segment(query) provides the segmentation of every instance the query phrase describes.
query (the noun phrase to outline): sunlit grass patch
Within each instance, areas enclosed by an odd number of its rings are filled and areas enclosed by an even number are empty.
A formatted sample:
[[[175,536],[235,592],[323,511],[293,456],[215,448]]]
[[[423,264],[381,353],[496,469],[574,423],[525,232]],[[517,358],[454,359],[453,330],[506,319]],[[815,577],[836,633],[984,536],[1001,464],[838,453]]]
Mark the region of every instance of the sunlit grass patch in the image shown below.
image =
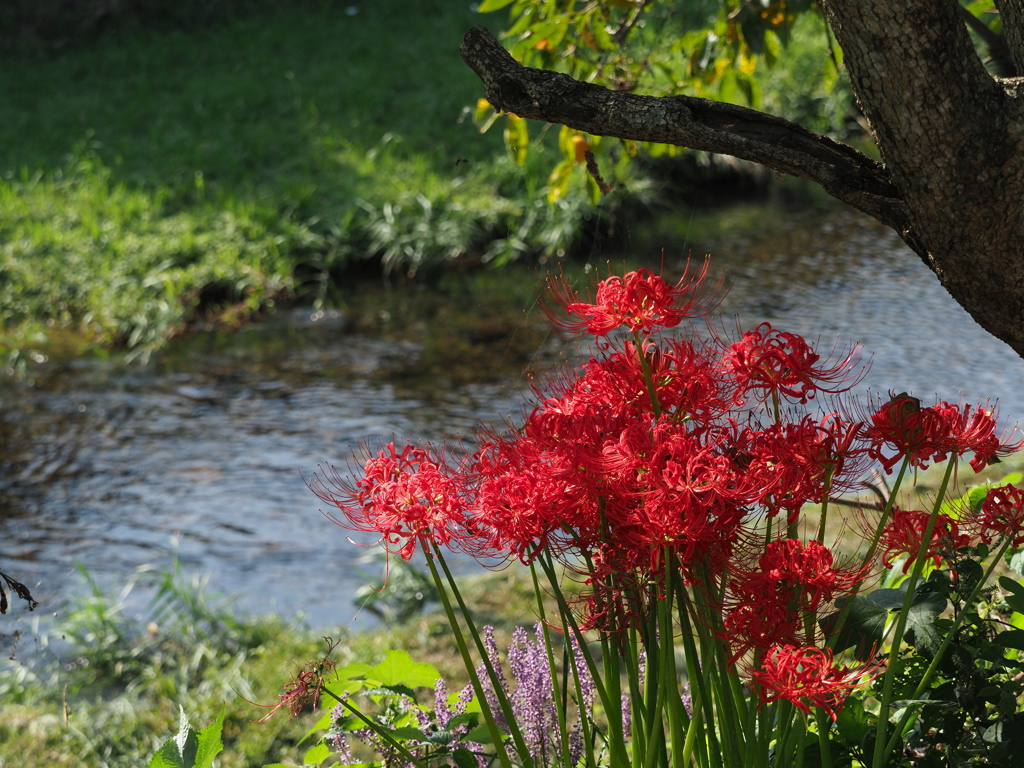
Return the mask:
[[[467,4],[382,2],[371,4],[300,3],[266,9],[226,23],[180,32],[141,30],[51,52],[26,49],[6,53],[0,72],[0,218],[0,344],[9,350],[33,345],[33,332],[77,327],[86,340],[147,351],[201,317],[233,323],[267,310],[281,300],[337,301],[335,286],[355,261],[381,257],[390,274],[422,273],[453,259],[498,261],[565,247],[579,229],[582,200],[552,209],[543,204],[543,188],[502,156],[498,134],[480,135],[463,111],[478,98],[479,83],[457,54],[463,31],[482,20]],[[405,23],[392,23],[399,10]]]

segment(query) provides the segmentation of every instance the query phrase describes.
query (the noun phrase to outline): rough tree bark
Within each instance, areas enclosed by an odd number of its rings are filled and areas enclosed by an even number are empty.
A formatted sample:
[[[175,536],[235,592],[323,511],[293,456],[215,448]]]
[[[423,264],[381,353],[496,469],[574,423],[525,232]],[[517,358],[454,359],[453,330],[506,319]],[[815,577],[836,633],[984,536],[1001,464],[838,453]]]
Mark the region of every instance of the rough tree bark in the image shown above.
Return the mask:
[[[875,137],[884,165],[853,149],[777,117],[736,106],[684,96],[650,97],[613,91],[552,72],[523,67],[510,56],[484,27],[473,27],[462,41],[462,56],[482,80],[487,99],[500,110],[601,135],[671,144],[731,155],[819,183],[832,196],[892,227],[937,275],[941,283],[981,326],[1024,355],[1024,78],[1000,79],[989,74],[976,54],[955,0],[823,0],[826,17],[842,49],[855,95]],[[1011,57],[1019,72],[1024,72],[1024,0],[997,0]]]

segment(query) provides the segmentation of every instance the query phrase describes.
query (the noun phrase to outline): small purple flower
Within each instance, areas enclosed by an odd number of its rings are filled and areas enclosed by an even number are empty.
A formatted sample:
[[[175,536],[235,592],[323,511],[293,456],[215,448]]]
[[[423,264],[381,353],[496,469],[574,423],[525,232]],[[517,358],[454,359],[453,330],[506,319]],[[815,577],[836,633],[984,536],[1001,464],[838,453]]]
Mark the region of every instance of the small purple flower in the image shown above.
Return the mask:
[[[692,718],[693,714],[692,698],[690,684],[687,682],[684,687],[681,699],[688,716]]]

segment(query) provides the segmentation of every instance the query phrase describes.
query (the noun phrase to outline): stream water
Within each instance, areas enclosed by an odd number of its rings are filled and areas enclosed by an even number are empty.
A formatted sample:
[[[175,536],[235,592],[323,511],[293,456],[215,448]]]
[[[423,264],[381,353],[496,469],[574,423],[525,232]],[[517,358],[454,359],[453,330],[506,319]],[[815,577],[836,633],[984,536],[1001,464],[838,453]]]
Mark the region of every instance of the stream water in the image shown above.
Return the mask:
[[[86,586],[75,565],[84,566],[102,588],[117,590],[140,566],[167,570],[177,557],[185,574],[209,574],[210,590],[234,596],[243,612],[303,615],[314,628],[351,624],[357,613],[351,597],[358,586],[381,575],[381,564],[358,562],[367,553],[319,513],[320,504],[302,482],[324,462],[343,470],[360,443],[388,442],[394,436],[434,442],[519,413],[525,367],[556,359],[569,349],[544,331],[541,314],[531,312],[530,289],[492,293],[467,280],[463,290],[440,294],[421,286],[395,292],[368,285],[354,291],[347,312],[290,311],[232,334],[203,333],[176,344],[145,366],[81,359],[40,365],[34,386],[3,384],[0,395],[0,568],[28,584],[47,615]],[[855,214],[802,212],[761,205],[728,209],[710,224],[657,235],[668,254],[712,250],[714,269],[725,270],[733,285],[721,311],[738,314],[745,325],[767,320],[783,329],[802,332],[830,350],[835,338],[861,341],[874,360],[864,388],[912,392],[926,401],[998,397],[1004,415],[1024,419],[1024,361],[981,329],[952,301],[925,266],[886,229]],[[22,602],[12,608],[18,623],[27,620]],[[652,251],[638,232],[632,247]],[[595,264],[611,255],[594,251]]]

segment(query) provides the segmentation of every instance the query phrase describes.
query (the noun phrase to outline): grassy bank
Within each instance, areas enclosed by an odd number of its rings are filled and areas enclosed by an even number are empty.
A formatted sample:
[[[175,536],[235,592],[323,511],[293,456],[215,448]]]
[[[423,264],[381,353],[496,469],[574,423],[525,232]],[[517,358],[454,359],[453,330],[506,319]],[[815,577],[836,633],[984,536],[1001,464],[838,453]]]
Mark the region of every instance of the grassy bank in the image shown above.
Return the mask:
[[[0,261],[0,347],[23,347],[58,328],[80,328],[94,341],[146,350],[199,316],[232,323],[266,310],[282,299],[331,301],[332,282],[362,258],[382,258],[386,270],[402,274],[456,259],[497,260],[566,246],[582,215],[582,197],[551,209],[529,177],[502,154],[500,133],[479,134],[463,110],[479,97],[479,83],[457,55],[463,31],[483,19],[465,4],[384,0],[376,3],[294,3],[274,5],[218,24],[181,31],[141,29],[59,49],[25,46],[3,52],[0,67]],[[543,165],[549,158],[537,151],[530,161]]]
[[[54,17],[42,42],[31,38],[38,14],[23,22],[31,32],[0,50],[0,279],[0,356],[11,366],[27,351],[38,357],[70,344],[126,347],[143,354],[195,323],[236,324],[271,310],[283,300],[339,304],[355,267],[368,262],[395,277],[454,263],[501,263],[526,255],[559,253],[574,243],[596,211],[586,202],[584,170],[578,167],[570,192],[554,205],[547,202],[546,179],[557,161],[556,131],[531,130],[535,146],[521,169],[504,153],[499,129],[479,135],[469,110],[480,96],[480,84],[458,55],[459,39],[472,24],[505,27],[503,12],[482,16],[469,6],[433,0],[335,3],[312,0],[222,5],[195,1],[168,17],[136,17],[145,3],[128,4],[118,17]],[[764,75],[765,106],[798,119],[820,117],[824,129],[844,111],[844,100],[818,91],[808,103],[786,100],[797,82],[812,78],[826,60],[819,28],[801,29],[785,61]]]
[[[303,662],[323,655],[324,642],[319,633],[268,618],[237,619],[225,605],[207,596],[202,584],[177,574],[142,574],[136,589],[148,588],[154,596],[151,607],[142,614],[128,610],[124,598],[95,592],[78,602],[38,637],[21,636],[12,661],[7,637],[1,646],[5,652],[0,662],[0,767],[134,768],[148,764],[150,755],[176,731],[180,705],[196,726],[210,722],[225,708],[224,751],[217,762],[223,768],[257,767],[277,761],[299,765],[307,744],[297,745],[316,720],[311,712],[293,721],[285,710],[264,724],[253,724],[267,713],[251,702],[272,703]],[[388,649],[407,650],[416,660],[431,663],[455,685],[465,685],[466,677],[451,644],[451,633],[440,613],[431,612],[358,635],[339,630],[329,633],[340,642],[332,657],[340,664],[380,661]],[[528,583],[508,571],[467,581],[465,593],[483,622],[495,625],[503,648],[515,624],[533,624]],[[340,619],[357,610],[342,597],[338,607]]]

